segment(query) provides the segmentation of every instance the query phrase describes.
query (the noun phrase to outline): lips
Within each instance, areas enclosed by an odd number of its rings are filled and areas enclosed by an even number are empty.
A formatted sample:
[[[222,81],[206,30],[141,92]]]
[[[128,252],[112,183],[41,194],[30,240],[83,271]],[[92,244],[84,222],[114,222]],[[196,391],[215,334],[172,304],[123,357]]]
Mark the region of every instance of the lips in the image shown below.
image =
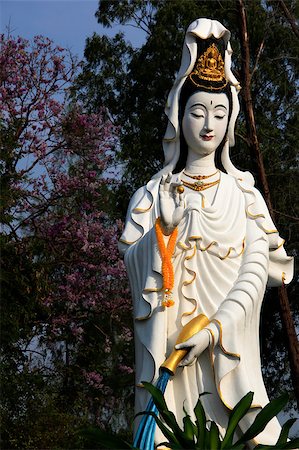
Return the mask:
[[[214,136],[212,135],[203,135],[201,136],[202,140],[207,141],[208,141],[212,140]]]

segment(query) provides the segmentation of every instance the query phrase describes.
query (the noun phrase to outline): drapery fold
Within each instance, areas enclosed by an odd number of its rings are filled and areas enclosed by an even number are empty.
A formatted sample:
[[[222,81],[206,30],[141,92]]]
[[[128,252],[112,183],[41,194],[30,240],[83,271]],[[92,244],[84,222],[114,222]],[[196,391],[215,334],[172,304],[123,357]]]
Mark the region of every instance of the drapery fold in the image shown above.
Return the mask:
[[[125,228],[120,243],[120,248],[125,254],[125,262],[130,280],[134,305],[136,362],[136,386],[143,381],[155,381],[158,376],[158,370],[172,348],[182,326],[197,315],[203,313],[219,327],[220,335],[219,343],[210,349],[210,359],[199,357],[195,367],[180,369],[164,394],[180,420],[183,413],[183,405],[178,405],[173,397],[186,399],[185,407],[191,415],[199,394],[205,390],[212,372],[217,393],[225,407],[231,409],[250,390],[254,391],[254,402],[256,409],[268,402],[261,372],[259,345],[259,321],[261,305],[267,281],[272,285],[278,285],[284,279],[288,283],[292,277],[292,258],[287,256],[283,247],[283,242],[274,226],[262,197],[256,189],[230,175],[221,173],[221,181],[212,205],[202,201],[202,194],[187,194],[185,198],[185,214],[179,226],[177,243],[173,259],[175,278],[174,294],[175,306],[165,309],[162,305],[162,286],[161,263],[153,224],[159,215],[159,179],[152,180],[144,187],[139,189],[132,199],[129,208]],[[147,395],[142,388],[137,388],[136,403],[136,413],[146,408]],[[205,400],[208,411],[219,410],[218,399]],[[252,418],[250,414],[243,422],[244,428],[248,427]],[[223,425],[226,420],[222,417],[210,417]],[[266,430],[260,438],[270,440]],[[191,397],[188,391],[191,382],[193,391]],[[275,420],[271,426],[279,430]],[[178,175],[173,175],[173,182],[177,181]]]

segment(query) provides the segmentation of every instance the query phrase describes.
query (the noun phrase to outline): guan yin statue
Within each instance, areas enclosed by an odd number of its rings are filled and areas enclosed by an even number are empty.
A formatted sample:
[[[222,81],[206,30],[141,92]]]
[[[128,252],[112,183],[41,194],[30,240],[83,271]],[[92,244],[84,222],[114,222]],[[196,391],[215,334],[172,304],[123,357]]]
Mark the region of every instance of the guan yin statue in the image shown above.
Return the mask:
[[[230,160],[229,147],[234,145],[234,126],[239,110],[238,94],[239,84],[231,71],[231,59],[230,32],[217,21],[208,19],[198,19],[189,26],[184,42],[181,66],[169,95],[165,111],[168,118],[168,124],[163,141],[165,160],[164,168],[134,194],[129,206],[125,227],[119,245],[124,257],[131,286],[134,308],[136,371],[136,413],[145,411],[149,397],[142,385],[142,381],[156,382],[159,376],[159,369],[174,349],[187,348],[181,361],[170,361],[170,373],[175,374],[166,386],[165,397],[169,408],[181,423],[184,416],[183,407],[191,415],[200,394],[207,391],[212,394],[201,397],[207,417],[216,422],[220,430],[226,430],[229,412],[248,391],[255,392],[252,407],[240,424],[240,431],[246,431],[261,408],[269,402],[262,377],[260,358],[259,337],[260,310],[266,286],[277,286],[291,281],[293,273],[293,259],[287,256],[283,246],[284,241],[275,228],[262,195],[255,187],[252,175],[237,169]],[[280,432],[279,422],[275,417],[249,447],[257,443],[272,444],[276,442]],[[192,338],[176,346],[177,338],[182,329],[195,318],[200,318],[200,327],[191,333]],[[154,440],[156,445],[166,440],[157,427]],[[217,168],[216,161],[221,158],[222,169]]]

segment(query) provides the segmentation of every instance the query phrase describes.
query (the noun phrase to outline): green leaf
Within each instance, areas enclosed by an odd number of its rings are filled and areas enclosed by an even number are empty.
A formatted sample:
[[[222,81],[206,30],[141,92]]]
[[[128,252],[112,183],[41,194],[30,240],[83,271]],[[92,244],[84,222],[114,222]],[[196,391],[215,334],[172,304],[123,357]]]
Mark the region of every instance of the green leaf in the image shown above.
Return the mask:
[[[258,445],[254,447],[254,450],[266,450],[275,449],[276,447],[277,446],[269,445],[258,444]]]
[[[205,447],[209,450],[216,450],[220,449],[221,441],[220,442],[219,430],[215,422],[213,422],[212,420],[210,429],[206,434],[206,443]]]
[[[194,425],[192,421],[191,420],[189,415],[187,415],[183,418],[184,430],[184,434],[187,440],[189,440],[191,445],[191,446],[187,448],[194,448],[195,444],[194,435]]]
[[[164,396],[160,390],[150,383],[146,382],[142,382],[142,383],[144,387],[151,395],[160,414],[164,420],[167,425],[175,432],[179,434],[183,432],[182,431],[178,425],[175,417],[173,413],[168,409]]]
[[[197,435],[197,443],[196,448],[200,450],[204,448],[205,437],[206,431],[206,416],[200,398],[202,396],[200,396],[194,409],[194,411],[196,418],[196,423],[198,432]]]
[[[295,438],[288,442],[282,447],[280,447],[284,450],[291,450],[298,449],[299,447],[299,438]],[[276,448],[279,449],[279,447]]]
[[[177,447],[177,448],[181,449],[182,447],[175,434],[159,419],[155,413],[149,411],[144,414],[147,414],[153,416],[157,424],[169,443],[172,447],[173,448]]]
[[[188,444],[184,433],[179,426],[173,413],[169,410],[165,401],[164,396],[160,390],[150,383],[146,382],[142,382],[145,388],[151,394],[154,401],[161,416],[167,425],[171,428],[179,442],[182,448],[186,447]]]
[[[248,441],[252,439],[262,432],[271,419],[277,415],[283,408],[287,404],[289,396],[285,393],[276,399],[273,400],[266,405],[257,415],[254,421],[247,431],[246,431],[242,437],[237,443],[243,443]]]
[[[289,419],[288,421],[283,424],[281,432],[276,444],[278,446],[282,446],[282,445],[287,443],[288,435],[289,435],[289,431],[292,426],[296,421],[298,419]]]
[[[221,449],[229,449],[232,447],[233,439],[236,428],[241,420],[245,415],[248,411],[252,403],[254,392],[250,392],[244,396],[236,405],[233,409],[230,414],[229,420],[226,432],[223,440],[221,445]]]

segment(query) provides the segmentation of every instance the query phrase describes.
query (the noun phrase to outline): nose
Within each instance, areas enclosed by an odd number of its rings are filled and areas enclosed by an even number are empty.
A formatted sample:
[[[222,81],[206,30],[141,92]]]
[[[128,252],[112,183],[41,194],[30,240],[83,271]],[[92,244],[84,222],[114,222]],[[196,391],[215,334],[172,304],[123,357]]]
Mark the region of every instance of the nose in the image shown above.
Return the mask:
[[[207,115],[206,118],[204,126],[204,129],[206,133],[211,133],[209,132],[213,131],[213,119],[209,116],[211,115]]]
[[[213,131],[212,128],[211,128],[207,126],[205,126],[204,129],[206,133],[209,133]]]

